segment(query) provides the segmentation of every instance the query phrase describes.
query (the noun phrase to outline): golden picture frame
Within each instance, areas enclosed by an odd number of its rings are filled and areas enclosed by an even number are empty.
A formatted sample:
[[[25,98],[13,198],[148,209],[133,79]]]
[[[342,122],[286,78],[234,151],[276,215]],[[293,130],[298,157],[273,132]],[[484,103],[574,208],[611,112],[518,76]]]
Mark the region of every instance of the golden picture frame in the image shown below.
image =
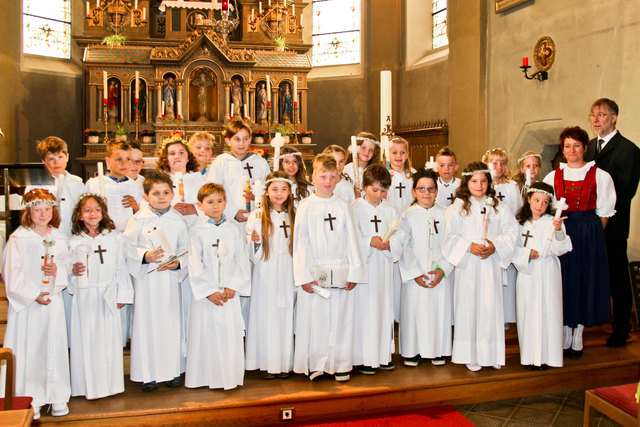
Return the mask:
[[[531,0],[495,0],[495,11],[496,13],[500,13],[510,9],[514,7],[529,1]]]

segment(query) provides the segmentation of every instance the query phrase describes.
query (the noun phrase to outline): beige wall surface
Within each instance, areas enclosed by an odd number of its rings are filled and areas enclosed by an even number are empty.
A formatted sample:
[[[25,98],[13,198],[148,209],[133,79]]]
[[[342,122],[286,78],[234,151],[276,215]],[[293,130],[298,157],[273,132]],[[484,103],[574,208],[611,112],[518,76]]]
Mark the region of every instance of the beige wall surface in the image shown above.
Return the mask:
[[[606,2],[575,0],[539,0],[531,1],[502,14],[493,13],[494,0],[486,0],[488,5],[487,147],[502,147],[512,152],[511,165],[527,147],[545,148],[549,153],[557,149],[548,144],[557,144],[560,131],[565,126],[581,126],[594,136],[587,117],[591,103],[597,98],[606,97],[613,99],[619,104],[618,128],[622,134],[640,145],[640,122],[636,118],[640,112],[640,75],[637,70],[640,62],[640,1],[614,0]],[[557,53],[547,81],[543,82],[525,80],[519,67],[523,57],[529,56],[529,64],[533,65],[532,52],[535,44],[541,36],[550,36],[555,42]],[[636,195],[632,203],[629,254],[631,260],[640,260],[640,196]]]

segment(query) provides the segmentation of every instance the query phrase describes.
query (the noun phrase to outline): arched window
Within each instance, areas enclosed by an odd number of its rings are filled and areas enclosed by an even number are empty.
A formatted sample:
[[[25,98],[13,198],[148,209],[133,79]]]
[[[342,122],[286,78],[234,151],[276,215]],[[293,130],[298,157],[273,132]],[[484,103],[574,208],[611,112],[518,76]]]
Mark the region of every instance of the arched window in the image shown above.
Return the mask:
[[[312,52],[312,60],[313,66],[321,66],[351,64],[361,63],[360,46],[361,11],[360,4],[361,0],[313,0],[312,5],[313,9]]]
[[[23,53],[59,58],[69,59],[71,54],[71,0],[23,0]]]
[[[432,48],[434,49],[448,45],[447,10],[447,0],[433,0],[432,5]]]

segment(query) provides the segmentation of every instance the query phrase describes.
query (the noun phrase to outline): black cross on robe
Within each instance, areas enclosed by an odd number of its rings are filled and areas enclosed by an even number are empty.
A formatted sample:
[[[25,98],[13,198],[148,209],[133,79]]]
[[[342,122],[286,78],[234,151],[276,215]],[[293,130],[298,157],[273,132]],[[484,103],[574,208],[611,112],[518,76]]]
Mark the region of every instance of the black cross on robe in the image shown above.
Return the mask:
[[[451,193],[449,197],[448,196],[447,200],[450,200],[450,204],[452,204],[455,199],[455,197],[453,193]]]
[[[402,198],[402,190],[407,187],[403,185],[401,181],[396,188],[395,186],[395,188],[399,190],[399,198]]]
[[[98,249],[94,251],[94,253],[98,253],[100,258],[100,261],[101,265],[104,264],[103,255],[103,253],[105,253],[108,251],[105,249],[101,248],[101,245],[98,245]]]
[[[534,236],[530,234],[530,230],[527,230],[526,234],[522,234],[523,237],[525,237],[524,245],[526,248],[529,237],[530,238],[533,238]]]
[[[283,229],[285,238],[288,238],[288,234],[287,229],[291,227],[289,226],[291,225],[287,224],[283,219],[282,223],[283,224],[279,227]]]
[[[251,170],[253,169],[253,165],[252,167],[249,163],[246,163],[244,167],[245,170],[247,170],[250,180],[252,178],[252,174]]]
[[[438,230],[437,225],[439,222],[440,221],[434,220],[434,229],[436,234],[438,234]]]
[[[324,218],[324,221],[329,221],[330,227],[332,232],[334,230],[332,221],[338,218],[334,217],[332,217],[331,213],[329,213],[327,218]]]
[[[375,214],[372,220],[369,221],[373,223],[374,223],[375,227],[375,232],[377,233],[379,232],[378,227],[378,223],[382,222],[381,220],[377,218],[377,214],[376,216]]]
[[[480,212],[483,216],[484,215],[486,214],[486,207],[483,207]]]
[[[496,198],[500,199],[501,203],[505,197],[501,192],[498,192],[498,196],[497,194]]]

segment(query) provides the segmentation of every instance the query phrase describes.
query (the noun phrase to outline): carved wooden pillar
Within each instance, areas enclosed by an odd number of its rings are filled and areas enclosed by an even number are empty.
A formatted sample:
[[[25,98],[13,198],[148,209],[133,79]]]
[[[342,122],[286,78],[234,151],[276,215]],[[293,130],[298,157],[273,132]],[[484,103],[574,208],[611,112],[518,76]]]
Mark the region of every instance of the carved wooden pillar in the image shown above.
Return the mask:
[[[160,121],[163,117],[162,106],[162,84],[163,80],[156,80],[155,84],[157,101],[157,110],[156,121]]]
[[[257,119],[257,114],[255,110],[255,89],[253,88],[249,88],[248,105],[248,109],[250,117],[254,117],[254,122],[257,123],[258,117]]]
[[[244,97],[243,97],[245,105],[247,106],[246,110],[245,112],[244,105],[243,105],[241,109],[244,117],[242,118],[246,117],[247,121],[250,121],[250,119],[252,115],[250,111],[251,102],[250,101],[249,92],[250,88],[250,84],[246,83],[243,84],[244,88]]]
[[[183,87],[184,83],[182,81],[178,82],[176,81],[177,94],[176,97],[176,117],[179,119],[183,117],[184,116],[182,110],[182,97]]]
[[[130,107],[130,99],[128,95],[130,85],[123,85],[123,98],[121,104],[121,113],[122,121],[123,125],[126,122],[131,122],[130,119],[129,115]]]
[[[276,87],[272,86],[272,109],[273,107],[272,114],[272,125],[276,126],[279,122],[279,87]]]
[[[231,82],[229,81],[225,81],[227,82],[223,82],[224,90],[225,111],[224,120],[229,122],[230,118],[230,92]]]

